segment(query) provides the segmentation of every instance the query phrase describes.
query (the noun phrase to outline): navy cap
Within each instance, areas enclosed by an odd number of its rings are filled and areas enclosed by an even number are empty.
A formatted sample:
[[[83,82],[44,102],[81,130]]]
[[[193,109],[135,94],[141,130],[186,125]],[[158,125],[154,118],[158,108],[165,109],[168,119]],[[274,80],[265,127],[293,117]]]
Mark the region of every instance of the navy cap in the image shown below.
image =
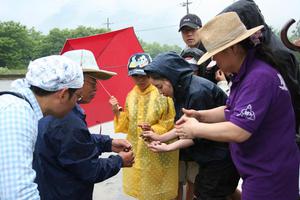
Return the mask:
[[[190,57],[193,58],[197,61],[201,58],[204,53],[203,51],[197,48],[188,48],[190,47],[186,48],[181,52],[180,56],[184,57],[182,58],[186,58]]]
[[[146,75],[145,70],[144,72],[144,67],[148,65],[151,61],[152,63],[152,59],[150,55],[146,53],[138,53],[131,56],[128,62],[128,76],[137,75]]]
[[[179,30],[178,29],[179,33],[182,29],[182,28],[186,26],[191,28],[193,29],[197,29],[201,27],[202,27],[202,23],[200,19],[197,15],[193,14],[188,14],[184,16],[180,21]]]

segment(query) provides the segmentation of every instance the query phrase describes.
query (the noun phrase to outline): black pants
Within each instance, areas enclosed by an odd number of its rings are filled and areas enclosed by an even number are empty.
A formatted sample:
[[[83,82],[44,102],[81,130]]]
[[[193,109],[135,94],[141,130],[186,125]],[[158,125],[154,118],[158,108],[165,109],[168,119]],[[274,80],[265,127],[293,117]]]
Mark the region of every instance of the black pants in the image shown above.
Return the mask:
[[[195,179],[194,192],[194,196],[195,194],[194,200],[226,200],[228,196],[232,194],[236,190],[240,177],[233,163],[229,161],[225,163],[224,162],[220,163],[215,163],[211,165],[204,165],[199,167],[199,172]]]

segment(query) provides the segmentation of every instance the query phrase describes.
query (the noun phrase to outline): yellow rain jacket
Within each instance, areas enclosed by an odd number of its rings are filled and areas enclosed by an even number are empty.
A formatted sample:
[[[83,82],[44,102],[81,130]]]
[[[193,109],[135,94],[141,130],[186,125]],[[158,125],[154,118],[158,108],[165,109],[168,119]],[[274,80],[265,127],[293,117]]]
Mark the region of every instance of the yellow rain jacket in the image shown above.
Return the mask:
[[[151,85],[143,92],[136,86],[128,93],[124,112],[121,112],[117,120],[116,116],[114,122],[115,132],[119,132],[126,133],[128,141],[132,144],[135,157],[135,164],[130,168],[123,168],[123,189],[125,193],[140,200],[169,200],[173,199],[177,196],[178,182],[178,151],[162,153],[155,153],[148,149],[140,135],[142,131],[138,124],[145,122],[150,124],[155,133],[159,134],[163,134],[173,128],[174,124],[175,111],[172,99],[160,95],[157,89],[152,85]]]

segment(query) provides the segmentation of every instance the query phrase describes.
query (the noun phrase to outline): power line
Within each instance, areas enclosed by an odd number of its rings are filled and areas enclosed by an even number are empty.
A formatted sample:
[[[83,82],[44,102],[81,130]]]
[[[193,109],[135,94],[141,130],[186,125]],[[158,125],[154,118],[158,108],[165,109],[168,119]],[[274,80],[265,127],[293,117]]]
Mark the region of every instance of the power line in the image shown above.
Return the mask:
[[[145,29],[136,30],[135,32],[140,32],[149,31],[162,29],[174,27],[179,25],[169,25],[167,26],[156,27]]]
[[[109,28],[110,24],[114,24],[110,22],[108,17],[106,23],[102,23],[105,25],[106,25],[106,26],[109,31],[110,28],[110,26]]]
[[[189,13],[189,4],[193,3],[188,1],[190,0],[186,0],[186,2],[183,2],[180,4],[182,7],[186,7],[186,11],[188,15]]]

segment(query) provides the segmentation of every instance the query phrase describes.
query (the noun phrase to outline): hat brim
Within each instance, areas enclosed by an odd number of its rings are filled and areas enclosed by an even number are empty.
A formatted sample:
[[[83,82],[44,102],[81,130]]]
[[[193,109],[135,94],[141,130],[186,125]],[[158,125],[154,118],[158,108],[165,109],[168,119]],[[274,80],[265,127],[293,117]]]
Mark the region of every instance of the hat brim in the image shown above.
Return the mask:
[[[179,33],[182,29],[182,28],[186,26],[191,28],[194,29],[198,29],[201,27],[197,25],[189,22],[184,22],[186,23],[183,23],[180,27],[178,31]]]
[[[96,79],[102,80],[106,80],[112,77],[113,76],[117,75],[117,73],[109,71],[103,70],[98,70],[85,68],[84,70],[83,68],[83,73],[87,73],[91,76]]]
[[[236,44],[252,35],[256,32],[264,27],[265,26],[262,25],[258,26],[248,30],[243,34],[237,38],[227,44],[216,49],[210,52],[209,51],[204,54],[199,60],[197,64],[199,65],[203,63],[210,58],[216,54],[224,50],[225,49],[230,47]]]
[[[128,71],[128,76],[137,75],[147,75],[144,70],[138,69],[132,69]]]

